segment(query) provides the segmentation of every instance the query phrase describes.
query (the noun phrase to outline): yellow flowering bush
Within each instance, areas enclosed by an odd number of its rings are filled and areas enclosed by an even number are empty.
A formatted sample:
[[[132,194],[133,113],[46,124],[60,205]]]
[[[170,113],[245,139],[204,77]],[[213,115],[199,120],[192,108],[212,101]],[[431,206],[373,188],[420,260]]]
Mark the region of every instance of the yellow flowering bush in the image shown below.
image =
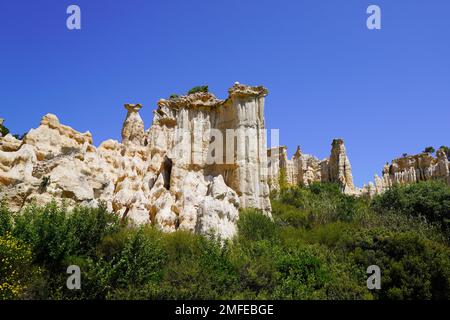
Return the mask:
[[[2,236],[0,238],[0,300],[19,299],[26,289],[28,284],[39,272],[39,270],[32,266],[32,254],[31,250],[28,246],[12,236],[8,231]]]

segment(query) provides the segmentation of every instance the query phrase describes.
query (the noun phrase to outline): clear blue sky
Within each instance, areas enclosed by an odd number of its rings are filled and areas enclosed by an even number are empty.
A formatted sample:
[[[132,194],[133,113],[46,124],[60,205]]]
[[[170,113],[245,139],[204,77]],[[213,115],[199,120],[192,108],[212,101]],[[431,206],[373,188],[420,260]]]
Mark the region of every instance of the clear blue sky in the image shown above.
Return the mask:
[[[426,146],[450,145],[450,0],[371,0],[306,0],[302,1],[174,0],[169,1],[119,0],[9,0],[0,0],[0,117],[6,118],[6,124],[14,133],[22,133],[38,125],[40,118],[48,112],[56,114],[62,122],[80,131],[91,130],[96,144],[108,138],[118,139],[125,114],[123,103],[142,103],[144,107],[141,113],[147,128],[151,124],[152,112],[158,99],[174,93],[183,93],[195,85],[207,84],[218,97],[225,98],[227,89],[236,81],[247,84],[266,86],[271,91],[266,101],[267,128],[280,128],[281,143],[287,145],[291,156],[298,144],[306,152],[323,158],[329,155],[331,140],[336,137],[345,139],[356,183],[360,185],[372,179],[374,173],[379,172],[385,162],[402,154],[419,152]],[[378,4],[382,10],[382,31],[369,31],[366,27],[366,9],[369,4]],[[82,12],[82,31],[69,31],[66,27],[66,8],[71,4],[80,5]]]

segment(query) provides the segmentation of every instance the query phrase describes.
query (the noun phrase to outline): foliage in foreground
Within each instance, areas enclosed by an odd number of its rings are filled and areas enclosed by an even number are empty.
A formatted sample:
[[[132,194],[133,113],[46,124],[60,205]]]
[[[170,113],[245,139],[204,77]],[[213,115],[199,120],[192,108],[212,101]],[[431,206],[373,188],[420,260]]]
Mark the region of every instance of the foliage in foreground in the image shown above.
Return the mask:
[[[287,299],[450,299],[450,251],[447,225],[449,217],[449,187],[435,182],[425,182],[410,186],[395,188],[372,200],[343,195],[335,184],[314,184],[309,187],[284,188],[272,201],[273,220],[254,210],[242,210],[238,224],[238,234],[232,241],[224,242],[181,231],[167,235],[150,226],[132,228],[122,224],[103,207],[97,209],[77,208],[73,210],[51,203],[43,207],[30,206],[19,214],[12,214],[3,203],[0,210],[0,298],[5,299]],[[380,266],[382,273],[382,289],[370,292],[366,287],[367,267],[374,264]],[[82,269],[81,290],[68,290],[66,268],[74,263]]]

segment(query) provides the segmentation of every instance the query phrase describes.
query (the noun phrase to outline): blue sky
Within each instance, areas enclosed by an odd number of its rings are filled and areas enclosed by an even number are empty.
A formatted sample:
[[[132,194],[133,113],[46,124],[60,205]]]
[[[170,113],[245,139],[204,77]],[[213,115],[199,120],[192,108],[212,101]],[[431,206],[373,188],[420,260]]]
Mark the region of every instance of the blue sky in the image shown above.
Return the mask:
[[[267,86],[270,93],[266,100],[266,123],[268,128],[279,128],[281,143],[288,146],[291,156],[298,144],[306,152],[323,158],[329,155],[331,139],[339,137],[345,140],[356,183],[360,185],[372,179],[374,173],[379,173],[384,163],[406,152],[410,154],[419,152],[426,146],[450,145],[450,0],[398,0],[394,1],[334,0],[273,1],[255,0],[187,0],[155,1],[133,0],[42,0],[38,1],[2,0],[0,6],[0,117],[6,118],[6,124],[14,133],[22,133],[37,126],[41,117],[48,112],[56,114],[62,122],[80,131],[91,130],[96,144],[109,138],[119,139],[122,122],[125,116],[124,103],[143,103],[141,114],[147,127],[151,124],[152,112],[158,99],[174,93],[183,93],[196,85],[207,84],[218,97],[225,98],[227,89],[236,81],[247,84]],[[371,4],[380,5],[382,12],[382,30],[372,32],[366,28],[366,9]],[[71,4],[80,5],[82,15],[82,30],[70,31],[66,28],[66,8]]]

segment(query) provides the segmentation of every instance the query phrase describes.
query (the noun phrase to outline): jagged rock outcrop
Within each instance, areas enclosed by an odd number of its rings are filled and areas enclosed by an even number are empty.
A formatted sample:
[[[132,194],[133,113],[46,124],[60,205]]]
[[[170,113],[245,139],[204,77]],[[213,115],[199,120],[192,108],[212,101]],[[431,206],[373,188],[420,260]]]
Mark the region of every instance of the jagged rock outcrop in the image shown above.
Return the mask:
[[[347,194],[355,194],[355,187],[353,181],[352,171],[350,162],[346,153],[344,142],[342,139],[335,139],[332,143],[332,147],[330,159],[326,160],[326,165],[321,165],[322,171],[322,181],[336,182],[343,188],[343,192]]]
[[[288,159],[287,154],[287,149],[285,146],[268,149],[269,186],[274,190],[279,189],[280,177],[289,185],[309,185],[314,182],[335,182],[340,185],[344,193],[355,195],[359,194],[360,190],[354,186],[350,162],[347,156],[345,147],[342,139],[333,139],[330,158],[320,160],[313,156],[307,154],[303,154],[299,146],[292,159]]]
[[[162,98],[158,103],[151,127],[146,131],[138,110],[143,106],[136,104],[126,104],[127,114],[122,131],[122,143],[108,139],[95,148],[90,132],[80,133],[69,127],[61,124],[56,116],[49,114],[44,116],[38,128],[30,130],[22,142],[9,135],[0,139],[0,197],[6,200],[10,208],[16,210],[31,202],[42,204],[54,199],[64,199],[71,205],[79,204],[96,207],[100,202],[105,202],[109,209],[137,224],[151,223],[168,232],[180,229],[206,234],[212,233],[228,239],[235,234],[239,208],[255,207],[270,216],[271,209],[269,197],[264,110],[264,98],[268,91],[262,87],[251,87],[236,83],[229,91],[229,97],[225,100],[217,99],[212,93],[202,92],[167,100]]]
[[[367,194],[371,196],[382,193],[393,186],[410,184],[420,182],[418,181],[437,180],[442,181],[450,185],[450,163],[446,154],[441,148],[436,153],[436,157],[434,157],[429,153],[421,153],[421,154],[405,156],[394,160],[390,164],[386,163],[382,170],[382,176],[375,175],[375,181],[364,186],[362,193]]]

